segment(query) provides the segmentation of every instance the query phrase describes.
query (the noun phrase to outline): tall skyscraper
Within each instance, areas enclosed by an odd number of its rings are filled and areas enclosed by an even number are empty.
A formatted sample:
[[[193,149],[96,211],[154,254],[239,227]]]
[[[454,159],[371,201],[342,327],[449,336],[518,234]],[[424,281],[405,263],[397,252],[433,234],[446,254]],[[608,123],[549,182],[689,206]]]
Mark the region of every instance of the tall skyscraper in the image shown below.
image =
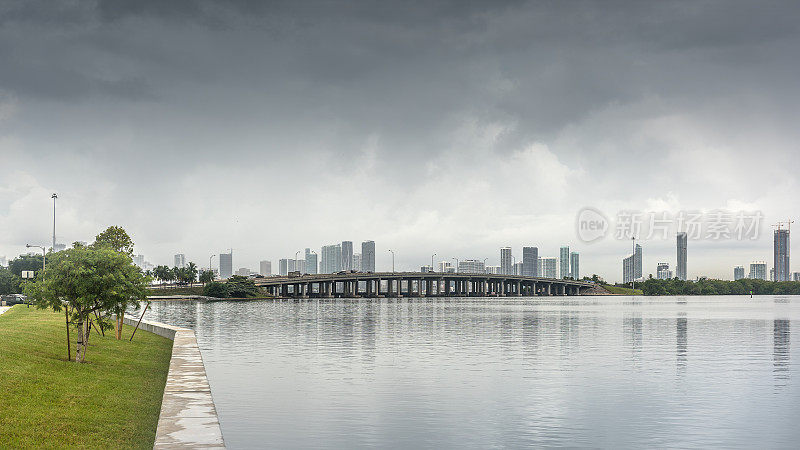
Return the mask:
[[[265,276],[270,276],[272,275],[271,268],[271,261],[266,260],[262,260],[261,262],[260,260],[260,269],[259,271],[260,275]]]
[[[687,234],[684,232],[678,232],[676,238],[677,254],[676,273],[676,277],[680,280],[687,280]]]
[[[636,243],[634,253],[623,260],[623,282],[626,283],[640,279],[642,276],[642,246]]]
[[[752,279],[756,279],[767,280],[767,267],[766,262],[762,261],[755,261],[750,264],[750,270],[748,278]]]
[[[570,250],[569,246],[562,246],[560,249],[560,270],[559,275],[560,273],[560,278],[569,277],[570,275]]]
[[[504,247],[500,249],[500,273],[502,274],[509,275],[513,274],[512,261],[512,251],[511,247]]]
[[[294,260],[292,260],[285,258],[281,258],[283,259],[279,259],[279,275],[282,276],[286,276],[290,270],[290,266],[289,262]]]
[[[523,247],[523,276],[535,277],[539,276],[538,273],[538,247]]]
[[[341,246],[342,260],[341,269],[346,271],[353,270],[353,245],[352,241],[342,241]]]
[[[219,253],[219,270],[220,278],[225,279],[229,278],[233,273],[232,255],[232,251],[229,253]]]
[[[362,261],[361,254],[359,253],[354,253],[353,258],[353,270],[360,272],[362,271]]]
[[[341,267],[341,245],[335,245],[322,246],[321,257],[321,262],[320,273],[326,274],[335,273],[342,270]]]
[[[309,248],[305,248],[305,273],[312,274],[318,274],[318,257],[316,253],[311,251]]]
[[[185,254],[175,254],[174,257],[174,267],[183,268],[186,266],[186,261]]]
[[[780,227],[774,231],[774,268],[775,272],[774,281],[790,281],[790,237],[788,229],[782,229]]]
[[[145,260],[144,259],[144,255],[140,254],[138,254],[133,257],[133,260],[134,264],[143,269]],[[0,265],[4,265],[2,264],[3,263],[5,258],[1,257],[0,256]]]
[[[743,266],[738,266],[734,267],[734,280],[738,280],[746,278],[745,277],[745,270]]]
[[[580,275],[579,264],[579,253],[575,252],[570,252],[570,276],[575,279],[579,279]]]
[[[543,257],[539,259],[539,276],[546,278],[557,278],[557,274],[558,266],[556,257]]]
[[[370,240],[362,242],[361,260],[362,272],[375,272],[375,242]]]
[[[483,261],[471,259],[466,259],[468,260],[458,261],[458,273],[471,273],[475,274],[480,273],[487,273],[486,268]]]
[[[513,274],[516,276],[521,276],[523,271],[523,262],[517,262],[513,264]]]

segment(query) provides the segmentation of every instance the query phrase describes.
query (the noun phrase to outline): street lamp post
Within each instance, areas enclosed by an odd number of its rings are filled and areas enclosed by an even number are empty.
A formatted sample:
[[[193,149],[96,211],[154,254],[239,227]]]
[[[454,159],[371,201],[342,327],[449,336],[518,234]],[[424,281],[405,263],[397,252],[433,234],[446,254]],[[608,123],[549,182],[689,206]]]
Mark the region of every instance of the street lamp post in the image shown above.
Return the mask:
[[[484,272],[486,272],[486,262],[488,259],[488,257],[483,259],[484,268]]]
[[[513,275],[517,275],[516,272],[516,260],[515,256],[511,255],[512,259],[512,267]]]
[[[431,257],[431,272],[434,272],[434,258],[436,255],[436,253],[434,253]]]
[[[51,197],[53,200],[53,252],[55,252],[56,240],[56,200],[58,197],[56,193],[53,193]]]
[[[299,255],[300,251],[297,251],[295,254],[295,271],[298,271],[299,273]]]
[[[392,256],[392,271],[394,274],[395,270],[395,255],[393,250],[390,249],[387,251],[391,252]]]
[[[212,265],[212,261],[215,256],[217,256],[216,254],[212,254],[209,259],[209,265],[208,269],[213,272]]]
[[[43,253],[43,262],[42,271],[43,271],[42,275],[42,279],[44,279],[44,277],[46,249],[44,246],[40,246],[36,245],[26,244],[26,248],[31,248],[33,247],[41,249]]]

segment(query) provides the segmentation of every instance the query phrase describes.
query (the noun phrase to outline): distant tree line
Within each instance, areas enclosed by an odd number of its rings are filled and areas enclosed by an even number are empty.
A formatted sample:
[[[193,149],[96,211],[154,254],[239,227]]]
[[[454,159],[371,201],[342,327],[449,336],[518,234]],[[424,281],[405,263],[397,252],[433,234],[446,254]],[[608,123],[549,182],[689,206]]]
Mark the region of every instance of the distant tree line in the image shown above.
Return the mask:
[[[250,278],[236,275],[234,275],[228,278],[226,282],[221,282],[215,281],[207,283],[204,289],[204,295],[211,297],[222,298],[251,298],[260,296],[260,290],[255,284],[254,280]]]
[[[686,281],[675,278],[666,280],[651,278],[636,284],[636,288],[642,290],[644,295],[656,296],[661,295],[747,295],[751,293],[755,295],[800,295],[800,282],[775,282],[756,279],[742,279],[734,281],[709,279],[702,278],[696,281]]]
[[[176,267],[170,268],[165,265],[160,265],[153,268],[151,272],[153,277],[154,278],[162,282],[182,284],[187,284],[192,285],[197,280],[198,274],[198,269],[195,263],[191,262],[184,267]]]

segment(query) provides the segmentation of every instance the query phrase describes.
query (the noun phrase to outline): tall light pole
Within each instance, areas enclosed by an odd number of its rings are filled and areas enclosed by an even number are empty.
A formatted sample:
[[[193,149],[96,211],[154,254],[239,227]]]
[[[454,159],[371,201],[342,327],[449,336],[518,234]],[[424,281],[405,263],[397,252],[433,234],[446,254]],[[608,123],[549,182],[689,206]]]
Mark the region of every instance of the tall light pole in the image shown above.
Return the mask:
[[[458,258],[454,258],[456,257],[453,258],[456,262],[455,272],[457,273],[458,271],[459,262]]]
[[[213,272],[212,265],[212,261],[215,256],[217,256],[216,254],[212,254],[209,259],[209,270]]]
[[[295,255],[295,271],[298,271],[299,273],[299,265],[298,263],[299,259],[298,259],[300,251],[297,251]]]
[[[434,272],[434,258],[436,255],[436,253],[434,253],[431,257],[431,272]]]
[[[484,272],[487,273],[486,270],[486,262],[488,259],[488,257],[483,259],[484,268]]]
[[[395,270],[395,255],[393,250],[389,249],[388,251],[392,254],[392,271],[394,274]]]
[[[53,248],[52,246],[53,252],[57,251],[55,250],[56,242],[56,200],[58,197],[56,193],[53,193],[51,197],[53,200]]]
[[[514,272],[513,275],[517,275],[516,272],[516,260],[515,256],[511,255],[512,259],[512,271]]]
[[[35,247],[41,249],[43,253],[43,264],[42,269],[43,273],[42,274],[44,280],[45,261],[46,251],[46,247],[42,246],[27,244],[26,243],[26,248],[30,248]]]

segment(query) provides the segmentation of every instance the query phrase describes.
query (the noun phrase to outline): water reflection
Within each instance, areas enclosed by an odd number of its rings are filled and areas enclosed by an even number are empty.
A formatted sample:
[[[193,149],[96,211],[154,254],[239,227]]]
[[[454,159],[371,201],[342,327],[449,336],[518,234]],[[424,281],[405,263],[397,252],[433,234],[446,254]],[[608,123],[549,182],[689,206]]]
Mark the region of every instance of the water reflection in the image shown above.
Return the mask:
[[[773,322],[773,361],[775,378],[779,386],[785,386],[790,374],[789,368],[790,350],[790,321],[785,319],[775,319]]]
[[[360,299],[154,303],[146,318],[196,329],[226,442],[230,448],[408,448],[577,447],[791,447],[800,440],[800,430],[791,421],[800,414],[800,387],[792,383],[796,369],[790,343],[791,321],[800,317],[800,301],[794,297],[750,299],[722,297],[638,300],[619,298],[564,298],[502,299]],[[688,370],[688,328],[692,326],[692,370]]]
[[[676,320],[676,361],[678,373],[681,374],[685,372],[687,357],[687,334],[688,322],[686,317],[678,317]]]

